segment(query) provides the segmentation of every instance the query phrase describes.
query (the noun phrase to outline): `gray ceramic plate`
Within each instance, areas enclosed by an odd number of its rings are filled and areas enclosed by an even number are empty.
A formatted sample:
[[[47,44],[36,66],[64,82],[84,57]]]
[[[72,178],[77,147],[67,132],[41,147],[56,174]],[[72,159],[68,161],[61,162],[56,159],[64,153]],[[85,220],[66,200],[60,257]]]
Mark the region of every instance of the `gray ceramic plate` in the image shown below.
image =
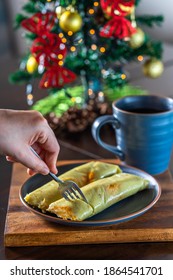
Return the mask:
[[[23,204],[31,211],[46,220],[60,224],[76,226],[100,226],[113,225],[122,222],[124,222],[137,217],[143,214],[151,208],[158,200],[161,194],[161,189],[157,182],[153,177],[146,173],[138,169],[127,166],[119,165],[123,172],[134,174],[142,177],[149,180],[150,184],[149,188],[140,192],[117,203],[107,209],[96,215],[90,218],[80,222],[67,220],[64,220],[48,212],[43,214],[39,209],[33,208],[25,202],[24,198],[26,194],[31,192],[49,181],[50,181],[49,177],[38,174],[30,178],[25,182],[20,191],[20,198]],[[58,167],[59,175],[79,165],[80,164],[71,164]]]

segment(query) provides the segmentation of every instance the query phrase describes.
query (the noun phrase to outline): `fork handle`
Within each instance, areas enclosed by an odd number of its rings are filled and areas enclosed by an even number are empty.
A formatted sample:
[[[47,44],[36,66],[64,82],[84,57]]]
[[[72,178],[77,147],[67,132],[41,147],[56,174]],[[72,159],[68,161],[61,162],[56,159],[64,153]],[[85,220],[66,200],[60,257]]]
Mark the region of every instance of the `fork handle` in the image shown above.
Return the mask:
[[[51,172],[50,171],[48,175],[52,178],[57,182],[61,184],[63,184],[65,183],[56,176],[56,175]]]
[[[47,174],[57,182],[61,184],[63,184],[65,183],[56,176],[56,175],[51,172],[50,172]],[[32,147],[30,147],[31,151],[36,155],[34,156],[37,156],[41,161],[42,159]]]

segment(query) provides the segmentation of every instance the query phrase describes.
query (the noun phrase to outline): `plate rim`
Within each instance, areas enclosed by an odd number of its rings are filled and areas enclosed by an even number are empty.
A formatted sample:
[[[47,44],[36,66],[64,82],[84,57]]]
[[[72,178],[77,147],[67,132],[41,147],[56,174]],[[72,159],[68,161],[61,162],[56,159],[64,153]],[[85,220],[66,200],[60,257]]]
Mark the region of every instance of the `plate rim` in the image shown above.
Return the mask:
[[[27,203],[22,195],[22,191],[25,186],[29,180],[34,177],[35,177],[41,174],[36,174],[26,180],[22,185],[19,190],[19,197],[23,205],[31,212],[50,222],[52,222],[63,225],[74,226],[94,226],[92,227],[99,226],[104,226],[115,225],[119,223],[125,222],[129,220],[133,219],[143,214],[153,207],[159,199],[161,195],[162,190],[160,185],[154,177],[146,172],[138,168],[127,165],[119,164],[115,164],[117,165],[122,169],[132,170],[135,172],[141,173],[145,176],[150,178],[155,182],[157,189],[157,194],[151,202],[146,206],[145,207],[130,214],[122,216],[118,218],[113,219],[97,220],[92,221],[92,220],[77,221],[67,220],[60,218],[61,217],[52,216],[51,213],[43,213],[38,207],[38,209],[33,207]],[[62,167],[74,165],[77,166],[84,164],[86,161],[82,162],[76,163],[71,163],[63,164],[57,168]],[[106,163],[110,163],[107,160]]]

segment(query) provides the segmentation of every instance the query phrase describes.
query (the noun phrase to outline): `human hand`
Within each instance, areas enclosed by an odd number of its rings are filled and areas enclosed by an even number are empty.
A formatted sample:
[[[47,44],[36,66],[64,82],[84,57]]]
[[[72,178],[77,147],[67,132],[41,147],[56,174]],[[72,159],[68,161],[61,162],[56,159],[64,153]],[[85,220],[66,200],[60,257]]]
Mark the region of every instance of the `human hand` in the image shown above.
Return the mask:
[[[19,162],[28,167],[28,172],[31,176],[35,173],[48,174],[50,171],[55,174],[57,173],[56,164],[59,152],[59,145],[54,134],[52,130],[49,126],[46,120],[39,112],[35,111],[22,111],[8,110],[2,109],[0,112],[0,153],[6,155],[7,160],[14,162],[14,161]],[[43,160],[41,160],[34,155],[30,148],[31,146]]]

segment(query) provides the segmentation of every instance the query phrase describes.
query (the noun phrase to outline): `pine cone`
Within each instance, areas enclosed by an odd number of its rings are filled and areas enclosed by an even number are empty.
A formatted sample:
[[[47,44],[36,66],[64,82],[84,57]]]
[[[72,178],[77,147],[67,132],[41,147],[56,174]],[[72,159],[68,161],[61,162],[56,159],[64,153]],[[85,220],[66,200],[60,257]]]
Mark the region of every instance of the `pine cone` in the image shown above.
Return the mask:
[[[111,114],[110,104],[106,103],[107,102],[101,103],[97,102],[97,100],[90,100],[86,107],[84,108],[71,107],[60,117],[59,118],[53,113],[52,112],[47,116],[46,117],[52,129],[57,133],[65,132],[66,133],[74,133],[81,132],[87,129],[87,127],[91,126],[94,121],[98,116],[106,114]]]

